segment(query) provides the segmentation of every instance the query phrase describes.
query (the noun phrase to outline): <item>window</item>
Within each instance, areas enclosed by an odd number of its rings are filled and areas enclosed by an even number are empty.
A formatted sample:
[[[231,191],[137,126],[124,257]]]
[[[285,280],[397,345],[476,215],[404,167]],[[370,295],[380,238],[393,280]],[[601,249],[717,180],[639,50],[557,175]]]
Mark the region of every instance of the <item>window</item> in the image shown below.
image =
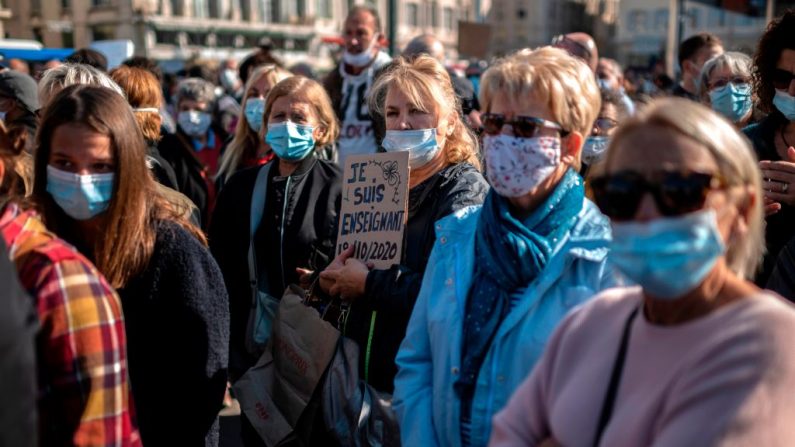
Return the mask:
[[[178,40],[178,33],[174,31],[156,30],[155,35],[156,42],[160,44],[176,44]]]
[[[92,0],[91,2],[93,7],[95,7],[108,6],[112,4],[112,1],[110,0]]]
[[[668,28],[669,13],[668,9],[659,9],[655,11],[654,20],[654,30],[664,30]]]
[[[708,12],[707,21],[707,25],[709,28],[722,27],[725,25],[725,10],[721,8],[710,8]]]
[[[438,2],[434,1],[430,3],[430,8],[431,26],[435,28],[439,28],[438,6]]]
[[[629,12],[628,17],[628,30],[632,32],[642,32],[648,29],[647,21],[648,15],[646,11],[638,10],[634,10]]]
[[[418,5],[413,3],[407,3],[406,6],[406,25],[415,27],[419,27],[418,12]]]
[[[74,47],[74,45],[73,32],[69,31],[69,32],[65,31],[61,33],[61,46],[65,48],[70,48]]]
[[[183,8],[183,4],[182,0],[170,0],[171,11],[172,15],[177,16],[182,16],[184,13]]]
[[[317,0],[317,16],[324,18],[332,18],[332,9],[331,0]]]
[[[454,28],[454,13],[452,8],[446,7],[443,11],[443,25],[446,30],[452,31]]]
[[[208,9],[207,0],[193,0],[193,17],[200,18],[206,18],[208,15]]]
[[[692,8],[687,11],[686,18],[687,22],[687,26],[693,29],[699,28],[701,21],[701,10]]]
[[[32,0],[31,3],[31,14],[32,14],[36,15],[40,13],[41,9],[41,0]]]
[[[94,41],[101,40],[110,40],[115,39],[115,26],[108,24],[104,25],[96,25],[91,28],[92,37]]]
[[[62,9],[68,9],[71,7],[71,3],[70,0],[61,0],[61,3]]]

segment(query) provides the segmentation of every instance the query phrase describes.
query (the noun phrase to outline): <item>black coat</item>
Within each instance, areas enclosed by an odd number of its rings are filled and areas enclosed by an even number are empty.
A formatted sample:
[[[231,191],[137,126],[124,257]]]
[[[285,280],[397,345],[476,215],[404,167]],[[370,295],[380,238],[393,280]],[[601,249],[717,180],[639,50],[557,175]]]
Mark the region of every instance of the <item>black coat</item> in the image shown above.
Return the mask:
[[[130,381],[142,440],[145,446],[218,446],[218,413],[222,407],[227,378],[229,313],[227,295],[220,270],[207,249],[192,235],[174,222],[160,222],[154,251],[147,269],[119,291],[125,316]]]
[[[177,190],[177,181],[175,173],[170,163],[162,157],[158,149],[156,142],[148,141],[147,144],[147,164],[155,179],[158,182],[164,186]]]
[[[767,251],[764,258],[762,269],[757,275],[755,281],[761,287],[765,287],[772,272],[780,251],[795,235],[795,207],[783,203],[780,211],[773,215],[766,217],[765,238]],[[776,149],[774,141],[775,135],[783,125],[787,123],[786,119],[778,112],[774,112],[756,124],[751,125],[743,129],[743,133],[751,140],[758,159],[763,160],[780,161],[781,159]]]
[[[304,161],[290,177],[291,184],[284,207],[286,178],[278,175],[278,160],[272,160],[263,215],[255,239],[259,276],[266,275],[269,295],[281,297],[287,285],[298,282],[297,267],[321,270],[331,261],[336,243],[339,207],[341,200],[342,173],[337,164],[311,157]],[[231,326],[230,339],[230,376],[234,382],[258,359],[248,353],[245,348],[246,330],[251,304],[248,269],[249,227],[253,192],[257,174],[266,165],[241,171],[232,176],[221,191],[212,219],[209,233],[211,250],[222,270],[230,297]],[[280,239],[281,221],[285,221],[283,249]]]
[[[488,185],[479,171],[470,164],[461,163],[446,168],[410,191],[408,220],[404,236],[403,262],[387,270],[372,270],[367,276],[365,296],[360,298],[353,304],[345,326],[345,335],[354,339],[360,346],[360,377],[365,378],[365,360],[373,311],[377,311],[370,350],[370,360],[368,382],[379,391],[389,393],[393,392],[393,383],[397,370],[395,360],[399,346],[404,337],[408,322],[419,292],[427,261],[435,241],[435,222],[463,207],[482,204],[488,190]]]

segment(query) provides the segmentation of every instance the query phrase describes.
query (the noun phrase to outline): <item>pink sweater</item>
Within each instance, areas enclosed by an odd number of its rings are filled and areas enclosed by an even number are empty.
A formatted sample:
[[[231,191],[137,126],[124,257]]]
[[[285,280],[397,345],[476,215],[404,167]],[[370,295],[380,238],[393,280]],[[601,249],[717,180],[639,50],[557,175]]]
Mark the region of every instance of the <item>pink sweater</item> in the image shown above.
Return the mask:
[[[601,446],[795,446],[795,309],[774,294],[762,294],[724,306],[702,318],[675,326],[661,326],[650,324],[640,312],[633,323],[623,373],[612,416],[602,438]],[[640,288],[610,289],[569,314],[555,331],[542,358],[502,411],[495,416],[490,446],[534,446],[549,438],[566,447],[593,446],[598,419],[626,320],[632,309],[641,304]]]

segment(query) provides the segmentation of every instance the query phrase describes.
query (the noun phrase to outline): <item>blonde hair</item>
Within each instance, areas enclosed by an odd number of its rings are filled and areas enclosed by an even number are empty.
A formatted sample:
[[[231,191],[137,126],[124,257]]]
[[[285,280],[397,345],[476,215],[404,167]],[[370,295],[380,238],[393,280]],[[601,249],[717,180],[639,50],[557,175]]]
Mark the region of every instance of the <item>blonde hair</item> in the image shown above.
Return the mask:
[[[122,88],[105,73],[89,65],[73,63],[66,63],[47,70],[43,74],[38,84],[38,94],[42,110],[59,91],[69,86],[77,84],[86,85],[95,85],[105,87],[114,91],[126,99],[126,94]]]
[[[322,136],[315,141],[315,150],[320,151],[325,147],[336,142],[339,134],[339,124],[327,92],[318,82],[302,76],[292,76],[281,81],[272,88],[268,96],[263,117],[263,126],[261,132],[264,136],[267,131],[268,120],[274,103],[278,98],[285,96],[300,96],[313,106],[315,113],[320,125],[324,130]]]
[[[544,47],[533,50],[523,50],[500,60],[485,72],[481,81],[480,92],[480,102],[483,111],[489,112],[495,99],[501,93],[510,98],[521,98],[540,101],[548,108],[554,120],[569,132],[575,131],[584,137],[590,134],[593,124],[601,108],[601,96],[592,71],[583,61],[568,54],[565,50],[551,47]]]
[[[756,201],[749,205],[748,235],[727,243],[726,261],[730,269],[742,278],[751,278],[757,271],[765,251],[763,198],[762,181],[756,158],[749,142],[730,123],[710,109],[698,103],[680,98],[666,98],[655,101],[624,123],[613,136],[604,161],[605,166],[614,158],[615,149],[632,133],[641,132],[650,127],[661,127],[689,138],[698,143],[712,156],[718,166],[718,174],[732,186],[747,187],[742,192],[755,194]]]
[[[391,88],[396,88],[409,98],[412,105],[422,110],[436,113],[437,120],[444,115],[450,116],[451,123],[454,127],[453,131],[446,139],[443,151],[449,164],[468,162],[480,170],[480,162],[478,158],[478,142],[471,130],[465,125],[458,112],[460,108],[459,100],[455,94],[449,74],[438,60],[426,55],[421,55],[411,60],[401,57],[397,58],[389,69],[379,77],[371,89],[368,101],[370,110],[383,117],[387,91]]]
[[[237,126],[233,138],[225,150],[221,158],[216,179],[227,179],[240,169],[242,160],[246,157],[255,156],[259,146],[260,136],[250,128],[245,112],[245,104],[247,100],[247,96],[253,84],[265,78],[273,85],[291,76],[290,72],[272,64],[266,64],[258,67],[250,74],[245,86],[241,110],[239,114]]]

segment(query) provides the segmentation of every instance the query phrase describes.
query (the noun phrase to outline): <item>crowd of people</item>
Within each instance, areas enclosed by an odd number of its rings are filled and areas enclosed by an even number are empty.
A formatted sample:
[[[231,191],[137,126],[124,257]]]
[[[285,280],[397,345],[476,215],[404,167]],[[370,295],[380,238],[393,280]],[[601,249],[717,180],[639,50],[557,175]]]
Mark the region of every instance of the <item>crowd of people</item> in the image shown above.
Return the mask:
[[[219,412],[249,388],[235,386],[273,358],[274,328],[285,293],[298,289],[349,344],[338,347],[350,363],[351,395],[328,395],[319,384],[281,445],[532,446],[639,445],[795,445],[795,347],[795,184],[795,10],[770,22],[753,56],[725,50],[718,37],[704,33],[687,38],[678,48],[682,81],[650,95],[633,88],[618,61],[602,57],[590,35],[578,31],[553,38],[549,46],[522,50],[460,73],[447,65],[442,44],[433,35],[418,35],[394,59],[383,50],[384,37],[376,10],[355,5],[344,22],[342,60],[322,80],[308,67],[287,68],[265,48],[213,71],[202,65],[188,67],[180,80],[163,74],[154,61],[136,56],[109,70],[103,54],[83,49],[32,78],[18,62],[0,72],[0,241],[2,388],[10,399],[0,414],[0,446],[219,446]],[[401,261],[384,269],[355,258],[353,248],[336,251],[344,168],[348,155],[409,152],[408,200]],[[255,415],[243,411],[236,445],[269,445],[261,430],[284,430],[264,408]],[[296,397],[282,391],[269,396],[276,408],[286,408]],[[320,381],[343,380],[336,369]]]

